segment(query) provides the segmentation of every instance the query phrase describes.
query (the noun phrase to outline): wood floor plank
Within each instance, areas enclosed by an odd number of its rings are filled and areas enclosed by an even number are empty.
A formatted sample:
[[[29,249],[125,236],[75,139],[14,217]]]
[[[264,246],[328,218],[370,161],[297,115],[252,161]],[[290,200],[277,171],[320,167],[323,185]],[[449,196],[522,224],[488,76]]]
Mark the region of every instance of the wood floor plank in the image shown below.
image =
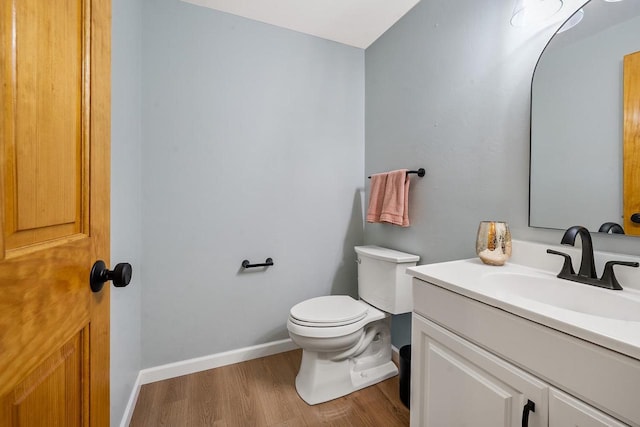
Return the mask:
[[[301,349],[145,385],[141,389],[130,426],[221,427],[399,427],[409,426],[409,412],[400,401],[398,395],[398,377],[393,378],[338,399],[313,406],[307,405],[297,394],[294,383],[301,358]]]

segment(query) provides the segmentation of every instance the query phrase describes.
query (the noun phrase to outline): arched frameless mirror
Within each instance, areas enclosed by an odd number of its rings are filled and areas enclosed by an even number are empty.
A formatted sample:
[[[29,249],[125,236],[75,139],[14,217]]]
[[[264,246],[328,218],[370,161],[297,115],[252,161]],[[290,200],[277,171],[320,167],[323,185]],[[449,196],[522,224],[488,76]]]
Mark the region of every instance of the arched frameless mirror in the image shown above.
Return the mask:
[[[583,14],[582,21],[564,32],[562,27],[550,41],[539,59],[532,80],[531,129],[530,197],[529,226],[564,230],[572,225],[581,224],[593,232],[606,223],[625,224],[623,212],[623,141],[625,137],[624,112],[625,86],[623,82],[624,57],[640,50],[640,0],[609,1],[591,0],[578,13]],[[640,67],[635,78],[640,79]]]

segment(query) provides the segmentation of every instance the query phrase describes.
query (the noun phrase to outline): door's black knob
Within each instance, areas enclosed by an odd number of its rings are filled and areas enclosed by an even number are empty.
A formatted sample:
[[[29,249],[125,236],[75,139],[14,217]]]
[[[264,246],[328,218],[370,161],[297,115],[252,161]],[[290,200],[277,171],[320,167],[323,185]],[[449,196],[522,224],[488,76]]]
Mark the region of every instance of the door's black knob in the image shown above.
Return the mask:
[[[115,287],[124,287],[129,284],[132,276],[132,266],[128,263],[120,263],[115,266],[114,270],[108,270],[104,261],[100,260],[95,262],[91,270],[90,277],[90,284],[92,292],[97,292],[101,291],[105,282],[111,280],[112,280]]]
[[[631,222],[636,223],[640,223],[640,213],[633,213],[630,218]]]

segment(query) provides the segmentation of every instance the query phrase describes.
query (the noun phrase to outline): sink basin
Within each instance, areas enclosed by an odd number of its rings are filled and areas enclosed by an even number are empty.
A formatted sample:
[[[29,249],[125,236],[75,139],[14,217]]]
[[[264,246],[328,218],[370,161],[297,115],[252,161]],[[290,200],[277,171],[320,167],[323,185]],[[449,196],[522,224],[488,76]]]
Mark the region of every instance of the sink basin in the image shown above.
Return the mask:
[[[467,307],[476,307],[480,310],[482,303],[511,314],[636,359],[640,361],[640,268],[619,268],[617,273],[624,290],[616,291],[556,278],[563,262],[557,257],[551,257],[546,253],[547,245],[527,242],[519,242],[511,260],[501,267],[488,266],[476,258],[421,265],[407,268],[407,272],[414,277],[414,312],[429,318],[432,313],[418,310],[422,286],[429,287],[430,291],[442,295],[450,292],[472,300]],[[633,257],[621,254],[595,254],[601,272],[604,261],[614,259],[626,261],[640,261],[640,257]],[[572,256],[579,256],[579,251],[574,248],[567,248]],[[462,312],[461,324],[468,321]],[[473,326],[482,329],[484,325],[477,325]],[[446,311],[450,307],[438,308]]]
[[[620,291],[605,289],[560,279],[550,274],[528,274],[508,272],[494,272],[482,275],[482,285],[497,297],[505,300],[524,299],[575,312],[611,319],[635,322],[640,322],[640,294],[635,291],[624,290]]]

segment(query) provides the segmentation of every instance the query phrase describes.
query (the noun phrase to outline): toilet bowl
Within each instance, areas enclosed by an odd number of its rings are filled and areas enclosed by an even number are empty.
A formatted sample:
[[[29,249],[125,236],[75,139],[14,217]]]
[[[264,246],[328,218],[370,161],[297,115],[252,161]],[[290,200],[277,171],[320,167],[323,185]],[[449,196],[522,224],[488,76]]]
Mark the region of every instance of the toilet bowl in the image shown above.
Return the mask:
[[[332,307],[339,306],[346,310],[351,309],[353,314],[358,316],[351,320],[342,320],[336,315],[332,321],[331,316],[322,315],[315,323],[309,315],[303,320],[290,315],[287,324],[291,340],[303,349],[301,366],[296,379],[296,388],[301,398],[310,405],[332,400],[396,375],[398,371],[391,359],[391,348],[389,324],[390,316],[366,303],[347,296],[322,296],[305,301],[293,307],[292,312],[305,312],[312,307]]]
[[[411,310],[411,301],[406,301],[411,295],[409,276],[404,273],[406,267],[415,265],[419,257],[413,255],[375,246],[355,247],[359,256],[358,277],[360,293],[370,295],[369,301],[355,299],[345,295],[335,295],[312,298],[295,305],[290,311],[287,326],[291,340],[303,349],[302,361],[295,383],[297,392],[304,401],[312,405],[337,398],[397,375],[398,369],[391,360],[390,313],[397,314]]]

